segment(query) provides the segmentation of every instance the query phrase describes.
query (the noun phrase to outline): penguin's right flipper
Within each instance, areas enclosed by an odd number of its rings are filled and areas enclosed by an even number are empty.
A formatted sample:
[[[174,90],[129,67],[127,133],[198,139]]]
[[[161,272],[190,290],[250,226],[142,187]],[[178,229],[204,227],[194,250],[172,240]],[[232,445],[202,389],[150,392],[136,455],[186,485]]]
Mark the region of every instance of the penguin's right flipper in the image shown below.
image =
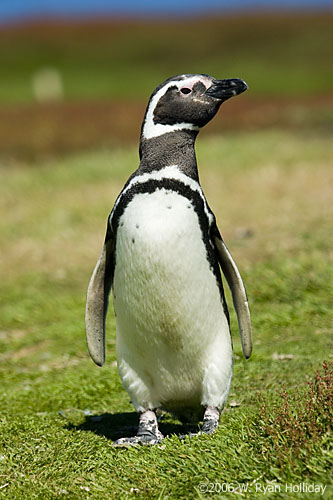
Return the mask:
[[[219,232],[216,226],[214,242],[219,262],[224,275],[225,276],[231,291],[234,305],[236,311],[244,356],[248,359],[250,357],[252,350],[252,330],[250,312],[245,287],[238,269]]]
[[[113,276],[114,245],[112,232],[108,223],[108,226],[104,246],[94,270],[88,287],[85,313],[86,335],[89,353],[94,362],[101,367],[105,361],[105,323],[108,307],[110,290],[112,286]]]

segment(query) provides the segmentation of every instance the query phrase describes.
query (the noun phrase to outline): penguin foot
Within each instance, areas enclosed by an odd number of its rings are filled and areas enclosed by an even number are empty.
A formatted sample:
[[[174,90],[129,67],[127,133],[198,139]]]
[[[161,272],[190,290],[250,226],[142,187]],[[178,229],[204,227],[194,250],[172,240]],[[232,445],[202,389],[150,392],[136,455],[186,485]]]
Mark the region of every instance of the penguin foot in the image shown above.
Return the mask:
[[[119,447],[123,447],[141,445],[153,445],[161,443],[164,437],[162,433],[159,431],[158,426],[157,420],[155,412],[151,410],[147,410],[140,415],[138,430],[137,435],[133,437],[120,438],[113,443],[114,446]]]
[[[119,438],[118,440],[114,441],[113,446],[116,447],[128,447],[140,445],[155,445],[161,443],[163,436],[161,438],[154,436],[154,437],[146,435],[147,436],[141,436],[135,435],[137,436],[131,437]]]
[[[203,434],[207,434],[209,435],[215,433],[219,425],[220,411],[215,407],[208,406],[205,411],[203,420],[203,424],[200,430],[196,433],[190,433],[180,436],[180,439],[184,439],[187,437],[195,437]]]
[[[219,425],[220,411],[215,407],[208,406],[205,411],[203,420],[203,424],[201,429],[201,433],[207,434],[211,434],[215,433]]]

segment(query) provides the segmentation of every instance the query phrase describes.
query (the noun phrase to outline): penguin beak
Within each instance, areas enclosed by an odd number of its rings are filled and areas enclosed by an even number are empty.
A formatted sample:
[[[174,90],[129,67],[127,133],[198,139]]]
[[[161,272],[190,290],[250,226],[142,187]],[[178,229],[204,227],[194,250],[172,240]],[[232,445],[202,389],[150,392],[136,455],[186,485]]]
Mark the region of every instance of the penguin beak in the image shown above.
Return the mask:
[[[233,79],[213,80],[212,85],[206,90],[205,95],[215,98],[219,100],[224,101],[232,97],[242,93],[247,90],[248,86],[243,80],[236,78]]]

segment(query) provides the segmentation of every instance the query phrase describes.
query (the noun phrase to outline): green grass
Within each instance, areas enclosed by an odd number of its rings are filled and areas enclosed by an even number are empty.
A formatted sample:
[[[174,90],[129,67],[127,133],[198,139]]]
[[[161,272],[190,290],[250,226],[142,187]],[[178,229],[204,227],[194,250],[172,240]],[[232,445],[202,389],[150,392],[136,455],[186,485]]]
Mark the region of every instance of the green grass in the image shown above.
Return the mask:
[[[90,275],[102,245],[107,215],[120,188],[137,163],[137,150],[98,151],[69,157],[36,166],[21,164],[1,168],[0,198],[3,216],[0,222],[1,248],[1,292],[0,375],[1,379],[0,498],[19,499],[118,499],[137,498],[176,499],[238,498],[232,488],[243,487],[241,498],[316,498],[313,493],[285,492],[286,485],[303,483],[327,486],[323,498],[332,498],[332,449],[327,425],[319,435],[310,434],[306,442],[298,445],[287,439],[288,428],[281,427],[281,436],[276,437],[265,421],[262,408],[264,402],[269,416],[277,418],[286,401],[278,394],[285,384],[294,418],[302,418],[302,405],[308,404],[307,383],[332,355],[330,290],[333,279],[329,245],[332,168],[332,145],[330,137],[272,130],[225,135],[221,137],[198,137],[198,157],[202,184],[225,239],[242,273],[249,295],[254,331],[254,351],[250,361],[243,360],[234,311],[231,317],[235,357],[234,374],[229,400],[216,435],[179,441],[180,424],[167,415],[160,425],[168,437],[161,446],[123,450],[112,448],[112,440],[123,434],[135,433],[136,417],[119,380],[115,360],[115,327],[112,310],[108,317],[107,363],[101,370],[88,358],[84,330],[85,294]],[[318,423],[324,421],[319,408]]]
[[[30,26],[0,30],[0,61],[1,73],[0,102],[6,103],[34,101],[32,83],[35,73],[46,68],[55,68],[62,78],[65,98],[73,99],[134,98],[146,98],[154,86],[174,74],[206,72],[217,77],[241,77],[247,81],[252,92],[258,95],[276,95],[293,96],[320,95],[331,92],[333,84],[331,30],[332,12],[296,13],[259,13],[228,16],[222,15],[206,19],[147,20],[80,23],[76,22],[58,23],[37,23]]]

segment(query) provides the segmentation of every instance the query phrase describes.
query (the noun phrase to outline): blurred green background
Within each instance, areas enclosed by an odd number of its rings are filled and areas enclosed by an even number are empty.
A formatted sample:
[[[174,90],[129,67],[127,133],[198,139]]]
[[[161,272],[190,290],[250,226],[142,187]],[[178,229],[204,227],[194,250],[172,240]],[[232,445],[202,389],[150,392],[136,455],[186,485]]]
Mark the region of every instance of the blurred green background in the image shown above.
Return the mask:
[[[1,30],[0,60],[1,68],[1,81],[0,98],[2,102],[28,102],[34,100],[33,79],[38,71],[50,67],[57,71],[62,81],[64,97],[70,99],[146,98],[153,86],[173,74],[204,72],[220,76],[242,75],[248,81],[253,95],[278,95],[291,96],[318,95],[332,91],[333,84],[332,51],[332,15],[299,12],[299,14],[267,14],[227,15],[211,18],[171,21],[129,21],[61,22],[31,23],[17,28]]]
[[[138,132],[146,103],[151,91],[163,80],[175,74],[186,73],[208,73],[218,78],[240,77],[247,81],[250,90],[235,104],[226,104],[223,109],[228,119],[218,119],[208,132],[216,132],[217,128],[251,128],[281,125],[295,127],[320,128],[321,132],[332,131],[333,79],[332,12],[302,12],[255,12],[175,19],[165,18],[145,20],[61,20],[35,21],[1,26],[0,34],[0,155],[10,158],[35,160],[46,155],[59,155],[75,150],[121,145],[138,140]]]

